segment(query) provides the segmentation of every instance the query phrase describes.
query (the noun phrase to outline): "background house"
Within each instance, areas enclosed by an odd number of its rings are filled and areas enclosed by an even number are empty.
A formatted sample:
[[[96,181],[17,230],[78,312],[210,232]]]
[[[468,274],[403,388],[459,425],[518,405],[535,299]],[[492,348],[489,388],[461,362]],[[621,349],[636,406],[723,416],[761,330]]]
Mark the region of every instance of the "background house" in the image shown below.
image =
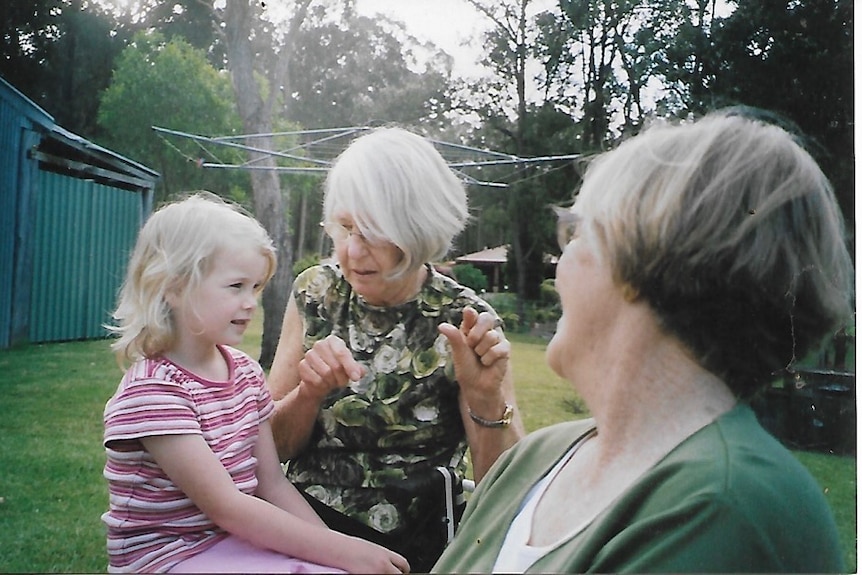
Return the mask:
[[[159,176],[157,172],[92,143],[58,126],[51,116],[0,77],[0,349],[22,342],[47,342],[102,337],[125,269],[126,261],[143,221],[152,210],[153,190]]]
[[[470,264],[482,271],[488,280],[488,292],[498,292],[505,291],[505,280],[503,269],[507,261],[507,246],[503,245],[497,247],[489,248],[455,258],[455,264]]]

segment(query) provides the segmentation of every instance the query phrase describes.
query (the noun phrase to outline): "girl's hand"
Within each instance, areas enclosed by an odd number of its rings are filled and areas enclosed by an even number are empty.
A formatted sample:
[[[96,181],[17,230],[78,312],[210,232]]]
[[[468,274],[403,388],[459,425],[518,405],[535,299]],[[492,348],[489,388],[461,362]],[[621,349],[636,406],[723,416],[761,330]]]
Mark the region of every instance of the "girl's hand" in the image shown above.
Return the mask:
[[[330,335],[315,343],[311,349],[306,352],[299,364],[299,372],[300,380],[306,389],[321,398],[326,396],[332,390],[345,387],[352,381],[357,381],[363,377],[366,371],[364,367],[354,359],[349,349],[342,339],[334,335]]]
[[[408,561],[401,555],[374,543],[355,537],[343,535],[344,544],[339,546],[337,566],[351,573],[385,573],[398,574],[409,573],[410,569]]]

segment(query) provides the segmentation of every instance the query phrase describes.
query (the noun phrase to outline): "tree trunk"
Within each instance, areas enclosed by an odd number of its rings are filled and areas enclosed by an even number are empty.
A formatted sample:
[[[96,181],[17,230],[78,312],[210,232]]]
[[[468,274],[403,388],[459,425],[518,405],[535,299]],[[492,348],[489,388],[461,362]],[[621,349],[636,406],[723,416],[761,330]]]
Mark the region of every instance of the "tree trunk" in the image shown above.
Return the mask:
[[[264,318],[260,362],[263,367],[270,368],[277,346],[283,317],[292,281],[292,263],[291,242],[286,224],[286,214],[285,205],[289,205],[287,191],[283,196],[277,171],[265,169],[275,166],[275,159],[270,155],[258,152],[249,152],[250,163],[259,168],[251,171],[255,215],[270,235],[278,252],[279,265],[274,276],[263,293],[262,302]],[[261,59],[256,57],[252,45],[252,30],[255,19],[253,10],[247,0],[230,0],[225,7],[225,34],[228,62],[239,113],[246,134],[271,134],[273,124],[272,115],[276,89],[271,89],[266,102],[262,97],[260,88],[255,80],[254,72]],[[247,145],[260,149],[273,149],[271,136],[257,136]],[[273,86],[280,86],[280,65],[274,70],[267,71]]]
[[[297,240],[295,254],[296,259],[299,260],[303,258],[305,254],[305,247],[306,229],[308,218],[308,203],[307,199],[308,193],[306,190],[300,192],[300,205],[299,224],[296,233]]]
[[[292,270],[293,256],[291,248],[291,239],[287,229],[284,206],[287,200],[288,191],[282,192],[277,171],[272,170],[254,170],[251,175],[254,198],[255,215],[269,233],[277,249],[279,264],[273,277],[262,295],[262,303],[264,318],[260,357],[259,361],[266,369],[271,366],[280,335],[282,321],[293,280]]]

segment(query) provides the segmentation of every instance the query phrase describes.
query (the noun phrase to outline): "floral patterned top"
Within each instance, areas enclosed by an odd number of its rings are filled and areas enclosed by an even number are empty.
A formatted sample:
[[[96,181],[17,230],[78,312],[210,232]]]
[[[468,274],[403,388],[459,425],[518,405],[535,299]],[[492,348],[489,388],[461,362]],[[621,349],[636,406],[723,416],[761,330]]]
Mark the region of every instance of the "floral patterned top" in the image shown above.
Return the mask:
[[[458,389],[448,343],[436,327],[446,321],[459,326],[463,307],[470,306],[479,311],[496,312],[472,291],[428,266],[428,277],[416,298],[396,307],[371,306],[349,286],[337,265],[325,264],[307,269],[295,279],[293,294],[305,327],[304,349],[333,333],[345,341],[356,359],[367,368],[365,377],[331,393],[323,402],[307,448],[288,464],[288,476],[297,486],[329,506],[384,533],[397,533],[418,519],[418,504],[403,491],[413,473],[430,475],[437,466],[453,467],[463,478],[467,443],[458,403]]]

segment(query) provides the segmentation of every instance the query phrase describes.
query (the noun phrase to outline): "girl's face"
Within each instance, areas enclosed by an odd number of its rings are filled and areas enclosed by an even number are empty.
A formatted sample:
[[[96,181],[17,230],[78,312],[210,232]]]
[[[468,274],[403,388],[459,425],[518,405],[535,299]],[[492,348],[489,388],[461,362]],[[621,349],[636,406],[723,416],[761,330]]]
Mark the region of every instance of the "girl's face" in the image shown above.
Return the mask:
[[[403,257],[402,251],[391,242],[371,240],[361,234],[350,215],[342,213],[336,215],[333,222],[326,225],[326,230],[333,241],[336,255],[343,274],[354,290],[371,305],[382,306],[396,305],[405,302],[417,292],[417,275],[423,272],[421,268],[417,272],[390,279],[390,275]]]
[[[200,284],[184,297],[169,297],[180,339],[185,341],[194,340],[201,346],[228,345],[234,346],[240,343],[257,306],[258,291],[265,277],[268,263],[266,257],[255,249],[223,249],[214,254],[211,268]]]

